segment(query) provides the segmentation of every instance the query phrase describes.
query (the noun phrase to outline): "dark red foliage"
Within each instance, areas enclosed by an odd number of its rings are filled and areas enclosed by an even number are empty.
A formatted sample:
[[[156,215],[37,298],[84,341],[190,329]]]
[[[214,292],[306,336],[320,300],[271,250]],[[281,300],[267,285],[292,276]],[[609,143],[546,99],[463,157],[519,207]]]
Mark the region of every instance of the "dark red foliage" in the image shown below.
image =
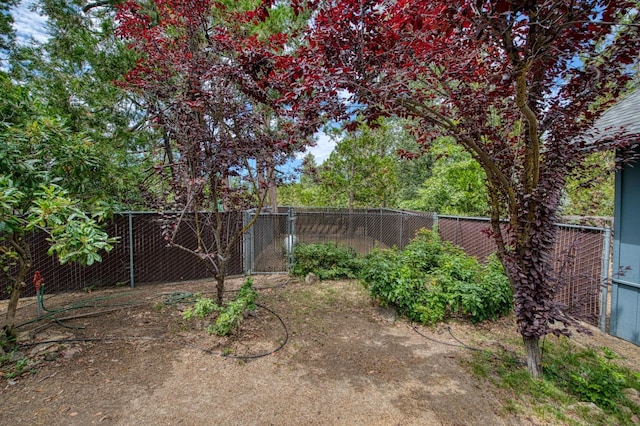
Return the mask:
[[[627,149],[639,136],[619,133],[619,137],[591,130],[594,121],[624,91],[637,57],[639,18],[633,1],[567,0],[488,1],[356,0],[291,0],[295,13],[312,8],[312,19],[304,43],[292,42],[286,33],[261,38],[247,31],[247,26],[267,18],[275,2],[266,2],[250,12],[237,13],[213,0],[196,1],[156,0],[149,3],[124,2],[118,11],[120,33],[142,57],[121,83],[143,99],[155,124],[166,130],[170,145],[178,147],[173,180],[184,189],[177,192],[181,204],[194,200],[204,191],[229,191],[225,178],[239,174],[245,158],[278,158],[297,149],[303,137],[316,131],[320,118],[347,119],[357,111],[372,122],[383,114],[415,119],[417,138],[427,145],[436,134],[453,137],[480,163],[486,173],[492,212],[492,235],[498,244],[500,257],[513,284],[519,329],[525,338],[536,338],[551,333],[567,333],[572,321],[552,300],[564,278],[550,267],[549,254],[554,242],[554,224],[567,174],[579,167],[585,154],[607,148]],[[500,229],[500,219],[509,221],[505,233]],[[212,187],[211,176],[222,177]],[[282,121],[273,128],[274,116]]]
[[[276,164],[304,146],[309,135],[317,130],[319,116],[311,101],[304,107],[293,106],[288,102],[293,74],[300,69],[291,56],[283,53],[290,36],[278,33],[262,38],[250,32],[251,26],[267,18],[273,1],[266,1],[253,11],[234,11],[214,0],[157,0],[141,3],[131,0],[120,4],[117,12],[118,34],[141,56],[134,67],[117,83],[134,93],[148,112],[151,123],[163,130],[168,140],[164,147],[174,150],[169,166],[173,174],[174,189],[181,205],[192,201],[188,194],[201,193],[205,187],[211,188],[210,177],[215,177],[219,197],[225,198],[230,187],[222,184],[227,178],[240,175],[251,180],[246,161],[267,158]],[[304,99],[303,93],[296,93],[298,100]]]
[[[195,214],[192,225],[183,225],[183,215],[167,219],[163,229],[168,244],[176,245],[174,238],[181,226],[189,226],[197,235],[198,247],[180,247],[203,259],[220,283],[224,281],[224,262],[234,241],[242,235],[243,228],[231,231],[224,227],[222,211],[240,211],[253,207],[258,215],[266,194],[266,179],[273,180],[274,168],[308,143],[308,137],[318,129],[320,117],[317,101],[305,102],[304,106],[292,105],[289,101],[301,68],[285,51],[291,35],[277,33],[261,36],[255,30],[258,24],[269,17],[273,1],[262,2],[253,10],[234,10],[233,4],[211,0],[154,0],[141,2],[129,0],[119,4],[116,18],[118,26],[117,32],[139,56],[135,66],[117,83],[132,93],[137,103],[146,109],[149,124],[158,128],[164,137],[158,141],[158,151],[163,153],[163,160],[155,169],[171,192],[159,195],[163,209]],[[309,92],[295,92],[296,99],[301,102]],[[197,217],[205,209],[215,216]]]

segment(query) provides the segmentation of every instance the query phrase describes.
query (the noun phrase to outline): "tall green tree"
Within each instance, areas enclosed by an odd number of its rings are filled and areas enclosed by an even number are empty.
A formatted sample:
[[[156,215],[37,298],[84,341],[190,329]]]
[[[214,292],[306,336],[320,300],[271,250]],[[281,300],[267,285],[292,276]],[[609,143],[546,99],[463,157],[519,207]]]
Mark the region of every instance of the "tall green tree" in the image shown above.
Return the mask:
[[[427,177],[431,175],[432,154],[423,150],[409,130],[412,124],[406,120],[396,118],[382,120],[372,129],[363,124],[358,128],[348,133],[333,129],[333,137],[337,147],[322,165],[317,165],[313,156],[309,153],[303,160],[299,182],[280,184],[279,191],[284,203],[290,205],[329,207],[349,207],[351,197],[351,207],[385,207],[419,208],[418,193]]]
[[[357,207],[375,206],[386,207],[395,202],[395,195],[397,190],[396,157],[395,148],[390,129],[383,122],[380,127],[372,128],[364,124],[359,125],[356,130],[347,133],[343,136],[339,133],[335,148],[321,168],[319,179],[323,187],[337,199],[345,200],[350,211]]]
[[[446,138],[441,138],[431,145],[429,152],[435,159],[431,171],[431,176],[425,180],[413,199],[403,200],[400,204],[403,208],[437,212],[441,214],[473,216],[486,216],[489,212],[488,197],[486,189],[486,175],[478,163],[473,159],[471,155],[454,142]]]
[[[398,175],[398,191],[396,207],[403,208],[414,208],[409,206],[415,200],[420,198],[419,192],[424,187],[424,183],[432,174],[432,170],[434,161],[434,157],[430,150],[426,150],[420,145],[407,126],[405,121],[403,120],[400,127],[397,150],[398,154],[397,177]]]
[[[569,175],[565,192],[563,198],[561,213],[567,216],[584,216],[613,217],[615,184],[614,180],[615,162],[615,153],[611,152],[594,153],[586,159],[584,169],[574,175]]]
[[[144,180],[149,176],[155,155],[148,147],[151,140],[157,139],[162,136],[148,128],[146,111],[125,91],[112,83],[135,63],[137,55],[115,36],[115,11],[112,2],[100,2],[89,5],[79,0],[64,2],[53,0],[39,0],[36,4],[36,10],[47,18],[46,28],[48,39],[42,43],[32,41],[29,45],[13,46],[10,59],[10,71],[12,78],[28,88],[31,96],[46,107],[49,115],[61,117],[70,132],[86,134],[92,141],[94,148],[101,151],[101,167],[93,169],[93,177],[77,184],[86,187],[91,185],[93,194],[99,188],[103,195],[111,197],[124,209],[143,206]],[[70,155],[83,156],[82,146]],[[80,175],[87,176],[85,171],[75,169]]]
[[[109,212],[108,206],[98,194],[91,194],[91,188],[84,185],[94,172],[99,173],[101,165],[100,152],[94,149],[95,145],[85,134],[72,132],[61,119],[47,115],[45,107],[32,98],[24,87],[14,85],[5,73],[0,73],[0,87],[3,95],[0,99],[0,137],[3,142],[0,146],[0,271],[8,284],[10,299],[3,327],[4,340],[9,342],[16,341],[15,318],[21,291],[24,287],[32,260],[29,244],[25,238],[26,234],[37,229],[47,232],[51,246],[49,253],[57,255],[60,262],[76,261],[88,265],[101,260],[99,250],[110,250],[114,241],[100,228],[100,224]],[[82,152],[83,156],[77,157],[76,152]]]

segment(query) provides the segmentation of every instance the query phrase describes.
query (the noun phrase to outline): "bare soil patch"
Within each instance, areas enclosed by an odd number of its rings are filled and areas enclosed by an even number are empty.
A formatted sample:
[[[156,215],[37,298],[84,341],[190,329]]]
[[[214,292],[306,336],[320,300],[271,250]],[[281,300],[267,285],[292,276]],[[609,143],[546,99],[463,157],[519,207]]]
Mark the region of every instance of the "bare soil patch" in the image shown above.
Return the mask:
[[[490,347],[506,340],[518,341],[512,318],[476,326],[456,322],[432,328],[419,327],[420,335],[404,320],[395,318],[394,313],[372,305],[366,291],[355,281],[322,282],[311,285],[280,275],[254,277],[262,308],[245,320],[239,332],[232,339],[210,336],[200,329],[207,325],[184,321],[181,314],[191,294],[211,292],[213,284],[205,281],[104,290],[47,297],[45,306],[56,313],[45,320],[29,323],[20,328],[25,334],[20,352],[31,360],[24,374],[14,377],[0,376],[0,424],[61,425],[113,424],[196,425],[494,425],[547,424],[541,420],[512,414],[503,409],[500,390],[473,377],[463,365],[472,352],[464,346]],[[583,345],[609,346],[632,365],[640,354],[638,347],[594,330],[594,336],[578,336]],[[26,322],[36,318],[36,300],[29,300],[21,304],[20,320]],[[241,279],[228,280],[229,289],[239,288]]]

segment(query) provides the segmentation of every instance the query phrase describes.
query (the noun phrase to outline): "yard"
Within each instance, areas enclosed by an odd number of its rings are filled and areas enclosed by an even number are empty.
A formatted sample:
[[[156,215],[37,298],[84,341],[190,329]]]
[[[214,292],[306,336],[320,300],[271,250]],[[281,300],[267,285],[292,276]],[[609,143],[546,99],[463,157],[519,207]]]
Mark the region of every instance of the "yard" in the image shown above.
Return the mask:
[[[54,295],[45,299],[45,307],[53,312],[49,318],[24,325],[20,331],[35,333],[35,340],[20,348],[23,374],[1,373],[0,424],[63,425],[113,424],[258,425],[459,425],[480,424],[487,425],[550,424],[555,420],[537,416],[525,400],[518,410],[505,409],[505,399],[515,397],[506,391],[474,377],[467,365],[473,350],[519,345],[513,317],[476,326],[455,322],[431,328],[416,327],[394,316],[393,312],[373,305],[366,291],[354,281],[322,282],[310,285],[281,274],[254,277],[259,294],[257,315],[247,317],[237,337],[225,339],[205,334],[203,325],[182,319],[181,313],[193,293],[212,291],[213,285],[204,281],[114,289]],[[595,330],[592,336],[576,336],[581,345],[607,346],[623,357],[620,361],[632,366],[640,356],[640,348]],[[36,318],[36,299],[26,299],[20,304],[19,323]],[[228,280],[229,289],[240,287],[241,279]]]

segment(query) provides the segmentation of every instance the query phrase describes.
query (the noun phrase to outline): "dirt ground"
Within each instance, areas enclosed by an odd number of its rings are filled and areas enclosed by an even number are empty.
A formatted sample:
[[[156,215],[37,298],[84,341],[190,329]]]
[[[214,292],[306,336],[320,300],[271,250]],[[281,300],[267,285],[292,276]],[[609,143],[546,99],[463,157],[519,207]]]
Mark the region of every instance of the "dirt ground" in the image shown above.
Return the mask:
[[[499,390],[473,377],[462,365],[472,352],[465,346],[488,347],[496,344],[495,336],[509,334],[517,342],[513,318],[477,326],[456,322],[433,328],[418,327],[419,334],[404,320],[395,318],[394,312],[373,306],[365,290],[356,282],[344,281],[307,284],[280,274],[254,277],[261,305],[254,316],[248,316],[238,334],[232,338],[211,337],[202,329],[208,325],[181,319],[192,293],[209,293],[214,285],[204,281],[165,285],[148,285],[133,290],[124,288],[52,296],[44,299],[48,317],[19,327],[26,339],[17,356],[31,359],[23,374],[13,377],[0,372],[0,425],[87,425],[92,424],[137,425],[512,425],[545,424],[539,420],[517,416],[503,409]],[[632,365],[640,358],[639,347],[595,331],[594,335],[577,337],[586,345],[609,346]],[[36,303],[33,299],[22,302],[19,323],[36,319]],[[241,279],[228,280],[229,289],[239,288]],[[0,305],[1,316],[7,307]]]

